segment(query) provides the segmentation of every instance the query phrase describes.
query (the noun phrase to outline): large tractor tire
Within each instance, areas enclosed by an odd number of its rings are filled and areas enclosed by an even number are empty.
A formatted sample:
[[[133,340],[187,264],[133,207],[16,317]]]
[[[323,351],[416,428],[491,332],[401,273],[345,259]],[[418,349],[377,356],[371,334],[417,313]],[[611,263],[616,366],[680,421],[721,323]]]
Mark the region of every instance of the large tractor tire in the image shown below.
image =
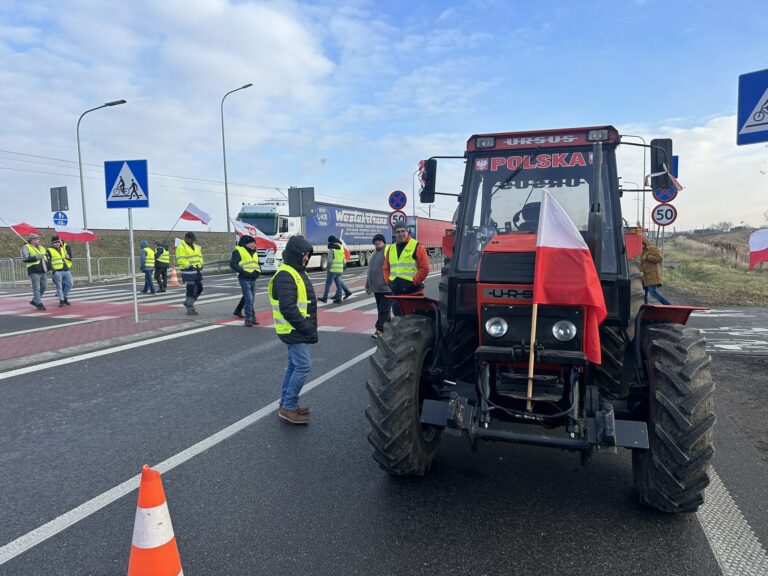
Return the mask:
[[[647,327],[641,337],[648,379],[648,428],[650,449],[646,450],[633,449],[633,467],[635,483],[641,503],[665,512],[675,513],[696,511],[703,502],[703,493],[709,482],[708,470],[714,451],[713,442],[715,421],[713,392],[715,387],[710,371],[710,357],[705,348],[705,339],[697,329],[675,324],[655,324]]]
[[[365,414],[371,426],[368,439],[373,449],[373,456],[382,468],[392,475],[424,475],[429,469],[440,442],[440,429],[420,424],[421,405],[423,397],[420,381],[424,362],[431,357],[434,337],[433,321],[427,317],[413,316],[400,316],[385,324],[384,333],[377,340],[377,350],[370,359],[371,370],[367,385],[369,404]]]
[[[627,347],[634,340],[635,332],[635,320],[644,301],[644,291],[642,281],[642,274],[638,263],[633,260],[629,262],[630,290],[630,316],[628,326],[626,330],[627,342],[624,338],[624,330],[614,326],[601,326],[599,330],[601,345],[602,364],[594,366],[594,382],[603,392],[612,397],[623,398],[629,393],[629,383],[622,380]]]

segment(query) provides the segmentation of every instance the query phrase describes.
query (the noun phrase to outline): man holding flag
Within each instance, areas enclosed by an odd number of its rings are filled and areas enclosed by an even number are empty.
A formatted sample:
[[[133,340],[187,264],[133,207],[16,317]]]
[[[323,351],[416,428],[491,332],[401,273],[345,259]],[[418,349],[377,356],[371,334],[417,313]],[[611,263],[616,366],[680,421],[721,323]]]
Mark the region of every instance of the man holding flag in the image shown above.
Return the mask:
[[[203,290],[203,281],[202,271],[204,262],[200,246],[196,242],[196,235],[192,232],[186,232],[184,239],[176,248],[176,260],[181,272],[182,281],[186,286],[186,296],[184,304],[188,315],[198,315],[194,305]]]

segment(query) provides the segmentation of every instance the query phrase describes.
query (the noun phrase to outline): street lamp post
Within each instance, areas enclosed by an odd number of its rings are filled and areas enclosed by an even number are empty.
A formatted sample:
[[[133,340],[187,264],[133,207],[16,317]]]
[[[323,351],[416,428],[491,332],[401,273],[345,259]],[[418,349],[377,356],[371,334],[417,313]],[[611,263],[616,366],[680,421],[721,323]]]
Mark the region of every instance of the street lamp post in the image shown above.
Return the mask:
[[[78,120],[76,129],[77,139],[78,159],[82,209],[83,221],[83,228],[88,229],[86,210],[86,203],[85,199],[83,174],[79,131],[82,118],[88,113],[102,108],[125,104],[127,100],[119,100],[108,102],[100,106],[87,110],[81,114]],[[93,283],[90,249],[90,243],[86,241],[86,254],[88,282]]]
[[[641,225],[643,230],[645,229],[645,189],[646,167],[646,153],[643,149],[643,180],[642,213],[642,221]],[[622,134],[621,138],[628,137],[636,138],[642,141],[643,146],[647,147],[646,141],[643,137],[635,135]]]
[[[227,234],[227,251],[231,252],[231,235],[230,216],[228,190],[227,168],[226,161],[225,135],[224,126],[224,102],[227,96],[237,91],[245,89],[252,86],[252,82],[226,93],[221,100],[221,121],[222,143],[224,171],[225,195],[226,216]]]
[[[636,187],[635,193],[636,191],[637,209],[636,219],[637,224],[641,224],[640,207],[640,194],[644,192],[639,185],[635,182],[630,181],[626,181],[622,179],[622,183],[631,184]]]

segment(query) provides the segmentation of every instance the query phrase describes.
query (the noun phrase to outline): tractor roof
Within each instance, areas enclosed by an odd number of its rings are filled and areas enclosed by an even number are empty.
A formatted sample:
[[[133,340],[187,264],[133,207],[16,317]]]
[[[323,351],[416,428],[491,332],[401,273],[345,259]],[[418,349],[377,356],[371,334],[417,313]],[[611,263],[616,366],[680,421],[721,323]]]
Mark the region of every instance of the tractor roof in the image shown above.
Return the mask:
[[[610,144],[618,143],[620,139],[619,133],[612,125],[561,129],[483,134],[472,135],[467,142],[467,152],[490,150],[498,150],[546,147],[579,146],[587,145],[597,140]],[[595,139],[588,138],[589,133],[596,135],[600,131],[605,131],[602,137]]]

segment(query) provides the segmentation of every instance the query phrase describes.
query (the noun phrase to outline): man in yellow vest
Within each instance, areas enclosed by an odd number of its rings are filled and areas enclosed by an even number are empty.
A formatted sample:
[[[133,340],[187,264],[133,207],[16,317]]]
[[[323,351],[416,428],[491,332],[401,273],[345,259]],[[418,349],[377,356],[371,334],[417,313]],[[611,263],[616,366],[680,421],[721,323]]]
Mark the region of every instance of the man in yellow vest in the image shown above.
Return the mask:
[[[141,251],[140,256],[140,263],[141,269],[145,276],[145,281],[142,293],[146,293],[150,292],[154,295],[156,293],[153,281],[153,274],[155,270],[155,252],[149,245],[148,241],[142,240],[140,244]]]
[[[186,286],[186,296],[184,304],[188,315],[199,315],[194,306],[195,302],[198,298],[203,290],[202,280],[203,258],[200,246],[196,242],[196,235],[192,232],[187,232],[183,240],[176,249],[176,261],[181,272],[182,281]]]
[[[35,233],[28,234],[28,242],[21,248],[20,253],[21,258],[26,266],[27,272],[31,282],[33,291],[33,298],[29,303],[39,310],[47,310],[42,301],[42,297],[46,291],[47,283],[47,272],[50,268],[49,263],[48,253],[46,249],[40,245],[40,236]]]
[[[345,253],[342,244],[334,235],[328,236],[327,272],[325,286],[323,294],[318,300],[323,303],[327,302],[330,286],[335,283],[336,291],[332,301],[339,304],[342,300],[342,290],[344,294],[343,299],[349,298],[352,293],[344,283],[342,277],[344,271],[346,259]]]
[[[268,294],[273,314],[274,326],[280,340],[286,344],[288,349],[288,362],[282,385],[278,416],[293,424],[307,424],[309,420],[309,407],[298,405],[299,395],[312,367],[308,344],[318,343],[317,324],[317,301],[312,284],[306,272],[306,267],[313,250],[311,244],[302,236],[291,236],[283,253],[283,262],[268,284]]]
[[[403,223],[399,223],[394,227],[395,243],[389,247],[387,257],[384,264],[384,274],[393,295],[401,295],[423,293],[424,282],[429,273],[430,267],[428,255],[423,245],[410,236],[407,226]],[[395,316],[402,315],[402,311],[397,301],[393,301],[392,310]]]
[[[170,253],[167,245],[159,241],[155,241],[155,269],[154,278],[158,285],[158,292],[166,292],[167,288],[167,273],[170,263]]]
[[[51,237],[51,245],[48,249],[51,265],[53,280],[56,287],[56,294],[59,301],[59,308],[69,304],[68,295],[73,285],[73,277],[71,271],[72,263],[67,244],[62,242],[58,236]]]
[[[250,327],[258,324],[253,307],[255,298],[256,282],[260,274],[260,268],[255,238],[244,234],[238,241],[238,245],[232,252],[230,263],[230,268],[237,273],[242,295],[241,302],[245,312],[245,327]]]

